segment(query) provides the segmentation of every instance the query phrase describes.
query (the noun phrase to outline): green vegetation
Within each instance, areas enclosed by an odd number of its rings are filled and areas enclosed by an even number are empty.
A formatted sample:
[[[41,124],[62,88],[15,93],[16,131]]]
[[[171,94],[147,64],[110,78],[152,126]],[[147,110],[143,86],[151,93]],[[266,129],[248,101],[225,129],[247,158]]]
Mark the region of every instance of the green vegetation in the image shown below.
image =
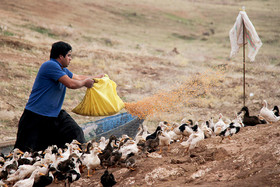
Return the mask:
[[[46,35],[49,37],[54,38],[58,36],[55,34],[50,30],[46,28],[39,26],[31,25],[26,26],[31,30],[37,32],[41,34]]]

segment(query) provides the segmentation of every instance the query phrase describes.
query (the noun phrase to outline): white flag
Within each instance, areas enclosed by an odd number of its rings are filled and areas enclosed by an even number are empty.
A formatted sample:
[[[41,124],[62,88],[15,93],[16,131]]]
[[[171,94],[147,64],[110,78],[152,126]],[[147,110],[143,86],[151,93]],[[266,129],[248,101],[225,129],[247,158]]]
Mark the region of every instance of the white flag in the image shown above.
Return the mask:
[[[236,21],[234,25],[230,31],[229,34],[231,45],[231,51],[230,58],[234,57],[238,52],[239,48],[243,46],[243,28],[242,19],[244,22],[246,30],[245,35],[245,41],[246,45],[248,42],[248,57],[252,63],[255,59],[256,54],[257,56],[258,51],[262,45],[262,43],[253,25],[247,15],[245,11],[240,11],[236,19]]]

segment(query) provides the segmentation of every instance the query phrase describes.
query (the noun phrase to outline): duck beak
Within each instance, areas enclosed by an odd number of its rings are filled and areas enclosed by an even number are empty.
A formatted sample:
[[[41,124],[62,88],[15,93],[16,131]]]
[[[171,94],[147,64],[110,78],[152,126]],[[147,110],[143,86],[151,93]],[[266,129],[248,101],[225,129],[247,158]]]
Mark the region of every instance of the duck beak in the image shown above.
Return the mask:
[[[39,175],[44,176],[42,175],[46,175],[43,173],[39,173]]]
[[[98,153],[102,153],[102,151],[100,150],[98,150]]]
[[[11,157],[13,154],[11,152],[8,156],[7,154],[7,158]]]
[[[24,153],[25,152],[19,151],[19,152],[22,156]]]

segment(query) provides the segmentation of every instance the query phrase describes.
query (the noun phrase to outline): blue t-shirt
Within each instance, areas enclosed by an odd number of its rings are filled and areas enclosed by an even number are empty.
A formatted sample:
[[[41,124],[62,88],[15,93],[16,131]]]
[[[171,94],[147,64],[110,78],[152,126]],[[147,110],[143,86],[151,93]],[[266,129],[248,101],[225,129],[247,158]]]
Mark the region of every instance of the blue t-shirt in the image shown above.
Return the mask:
[[[57,117],[61,109],[64,99],[66,91],[66,86],[59,82],[58,79],[63,76],[67,75],[71,78],[73,77],[73,73],[66,68],[62,68],[60,63],[56,59],[51,59],[48,61],[44,62],[41,66],[39,70],[32,89],[30,96],[25,108],[33,112],[44,116],[53,117]]]

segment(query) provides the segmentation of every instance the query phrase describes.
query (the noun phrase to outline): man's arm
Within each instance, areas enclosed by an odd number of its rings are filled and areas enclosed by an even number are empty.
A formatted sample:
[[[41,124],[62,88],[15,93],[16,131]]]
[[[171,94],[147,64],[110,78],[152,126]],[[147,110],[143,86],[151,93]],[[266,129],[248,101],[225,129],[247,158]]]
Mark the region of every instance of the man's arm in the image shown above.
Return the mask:
[[[72,89],[76,89],[80,88],[84,86],[88,88],[91,88],[93,86],[94,82],[95,81],[91,78],[86,76],[79,76],[75,75],[75,77],[73,74],[73,79],[72,79],[67,75],[65,75],[61,77],[57,80],[66,86],[68,88]]]
[[[89,76],[79,75],[73,74],[73,77],[72,78],[76,80],[82,80],[90,78],[91,79],[97,78],[101,78],[104,77],[104,74],[102,74],[95,76]]]

